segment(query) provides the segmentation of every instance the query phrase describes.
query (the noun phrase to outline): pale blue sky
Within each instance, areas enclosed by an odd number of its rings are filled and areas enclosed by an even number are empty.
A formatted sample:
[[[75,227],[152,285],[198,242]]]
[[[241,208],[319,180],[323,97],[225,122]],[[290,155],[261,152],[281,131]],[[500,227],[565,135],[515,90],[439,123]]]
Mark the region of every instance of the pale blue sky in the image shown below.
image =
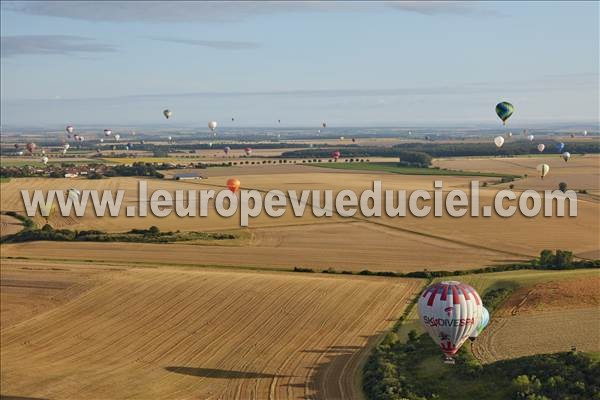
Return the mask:
[[[270,126],[280,119],[288,126],[316,126],[324,119],[332,126],[396,126],[439,123],[495,123],[494,106],[500,100],[510,100],[516,108],[512,123],[597,122],[599,109],[599,2],[538,2],[526,3],[508,2],[454,3],[448,2],[312,3],[134,2],[2,2],[1,28],[2,42],[2,125],[50,126],[72,124],[165,124],[160,113],[164,107],[173,110],[172,124],[204,126],[209,119],[226,121],[235,116],[238,126]]]

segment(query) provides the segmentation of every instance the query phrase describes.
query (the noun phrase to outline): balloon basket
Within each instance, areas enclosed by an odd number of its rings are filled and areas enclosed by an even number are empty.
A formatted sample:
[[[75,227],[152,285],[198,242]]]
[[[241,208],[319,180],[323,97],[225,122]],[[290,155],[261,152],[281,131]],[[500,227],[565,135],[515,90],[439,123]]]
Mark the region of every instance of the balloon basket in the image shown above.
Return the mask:
[[[446,364],[453,365],[457,362],[450,356],[444,356],[443,362]]]

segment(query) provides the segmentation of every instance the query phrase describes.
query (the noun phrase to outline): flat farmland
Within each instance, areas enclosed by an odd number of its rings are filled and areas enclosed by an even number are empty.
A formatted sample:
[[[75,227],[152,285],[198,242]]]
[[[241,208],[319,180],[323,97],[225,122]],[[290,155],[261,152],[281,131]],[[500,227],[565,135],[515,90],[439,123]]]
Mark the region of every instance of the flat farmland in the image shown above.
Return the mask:
[[[593,258],[599,254],[600,205],[594,198],[583,196],[578,203],[578,216],[574,218],[542,217],[526,218],[518,213],[510,218],[502,218],[494,214],[490,217],[469,217],[455,218],[448,216],[419,218],[412,216],[392,218],[386,216],[365,218],[358,214],[354,218],[330,217],[315,217],[311,211],[311,198],[303,217],[295,217],[289,204],[284,217],[272,218],[264,214],[250,220],[250,227],[239,229],[239,214],[227,219],[218,216],[209,202],[209,217],[178,217],[174,214],[164,218],[152,216],[141,217],[96,218],[89,209],[84,217],[62,217],[56,214],[48,220],[53,226],[74,229],[100,229],[113,232],[156,225],[164,230],[240,231],[246,239],[224,247],[201,243],[149,246],[147,256],[141,255],[141,260],[162,259],[171,252],[177,251],[178,262],[211,265],[265,266],[279,268],[302,266],[356,270],[363,269],[405,271],[428,269],[461,269],[533,258],[543,249],[567,249],[582,257]],[[287,190],[316,189],[338,191],[348,188],[358,194],[372,187],[373,180],[382,180],[383,189],[412,191],[418,189],[432,190],[434,180],[443,180],[444,196],[452,189],[468,190],[471,177],[408,176],[385,173],[360,173],[293,165],[269,167],[257,166],[244,167],[212,168],[200,171],[209,178],[197,181],[147,180],[149,190],[164,189],[172,193],[177,190],[223,189],[227,176],[239,176],[243,188],[267,191],[272,189]],[[15,179],[3,184],[2,210],[22,211],[19,189],[98,189],[125,190],[124,205],[137,205],[137,178],[113,178],[104,180],[68,179]],[[53,246],[41,244],[30,246],[3,246],[6,253],[15,256],[33,254],[37,257],[59,253],[62,258],[78,257],[82,259],[104,259],[104,244],[74,243]],[[580,157],[560,166],[567,174],[576,175],[579,168],[594,168],[595,157]],[[498,179],[480,178],[490,181],[490,186],[481,189],[480,205],[493,205],[496,190],[507,185],[492,185]],[[555,189],[555,185],[546,179],[535,183],[539,189]],[[584,173],[588,187],[594,187],[596,175]],[[105,255],[121,257],[107,249]],[[43,218],[35,217],[39,225],[45,222]],[[500,168],[497,172],[511,172]]]
[[[600,304],[600,276],[597,272],[584,278],[568,278],[545,281],[518,289],[494,314],[491,323],[472,346],[474,355],[483,362],[487,363],[500,360],[541,353],[568,351],[573,347],[580,351],[595,352],[600,351],[600,315],[598,311]]]
[[[41,276],[57,275],[57,280],[65,282],[69,270],[90,286],[64,302],[0,330],[2,351],[1,370],[2,395],[57,399],[80,398],[151,398],[318,399],[361,398],[357,380],[360,366],[370,347],[400,314],[421,285],[421,281],[362,277],[237,271],[128,268],[122,266],[62,264],[41,263],[19,260],[2,262],[3,281],[39,282]],[[90,268],[95,275],[92,283],[89,279]]]

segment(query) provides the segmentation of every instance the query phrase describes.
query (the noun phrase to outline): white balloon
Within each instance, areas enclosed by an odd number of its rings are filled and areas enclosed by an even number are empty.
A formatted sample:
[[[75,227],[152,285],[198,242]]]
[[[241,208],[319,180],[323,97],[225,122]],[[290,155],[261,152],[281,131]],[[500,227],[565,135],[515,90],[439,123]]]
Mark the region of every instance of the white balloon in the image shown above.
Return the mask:
[[[550,167],[546,164],[539,164],[536,168],[539,174],[542,179],[547,175],[550,169]]]
[[[535,137],[533,136],[535,135],[528,135],[527,138],[529,141],[533,141]]]
[[[422,324],[427,332],[445,355],[449,357],[455,354],[461,346],[471,335],[478,325],[482,315],[482,301],[477,292],[469,285],[455,281],[446,281],[437,283],[426,288],[419,298],[418,305],[418,313]]]
[[[571,154],[569,152],[566,152],[562,153],[562,157],[566,163],[567,161],[568,163],[569,158],[570,160]]]
[[[539,152],[543,152],[545,148],[545,145],[543,144],[538,144],[537,148]]]
[[[214,131],[215,130],[217,126],[217,122],[215,121],[209,121],[208,124],[209,129],[212,131]]]
[[[45,166],[47,164],[49,159],[48,158],[47,156],[43,156],[41,160]]]
[[[505,140],[502,136],[498,136],[494,138],[494,142],[497,147],[500,148],[504,144]]]

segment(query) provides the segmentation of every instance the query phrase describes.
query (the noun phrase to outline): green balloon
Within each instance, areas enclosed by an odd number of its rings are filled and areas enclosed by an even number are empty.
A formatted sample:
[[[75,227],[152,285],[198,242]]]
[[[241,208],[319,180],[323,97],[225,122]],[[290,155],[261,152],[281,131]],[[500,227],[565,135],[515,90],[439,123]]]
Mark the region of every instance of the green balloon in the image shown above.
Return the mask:
[[[503,124],[505,124],[507,119],[513,114],[514,110],[514,108],[512,104],[507,102],[501,102],[496,105],[496,112],[499,118],[502,120]]]

